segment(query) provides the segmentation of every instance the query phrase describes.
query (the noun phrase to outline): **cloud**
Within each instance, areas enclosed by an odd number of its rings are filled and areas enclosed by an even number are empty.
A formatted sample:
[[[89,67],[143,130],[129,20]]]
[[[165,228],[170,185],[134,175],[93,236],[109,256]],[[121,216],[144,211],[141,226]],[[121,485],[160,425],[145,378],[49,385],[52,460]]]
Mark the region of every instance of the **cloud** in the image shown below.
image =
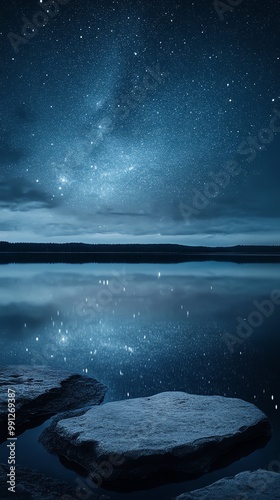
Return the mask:
[[[177,216],[175,208],[170,214],[163,215],[159,209],[155,212],[147,210],[124,211],[114,207],[89,212],[87,206],[79,211],[62,204],[61,200],[55,205],[50,196],[37,185],[21,179],[11,179],[10,181],[0,183],[0,207],[3,207],[0,225],[0,240],[36,242],[45,241],[62,242],[73,241],[89,243],[127,243],[131,242],[148,243],[172,243],[211,245],[254,244],[279,244],[279,219],[265,207],[266,198],[261,204],[264,208],[262,216],[259,208],[254,206],[254,198],[250,199],[250,189],[245,193],[242,203],[240,196],[239,203],[234,203],[235,197],[229,202],[230,194],[212,201],[206,209],[197,217],[191,218],[188,225],[184,219]]]
[[[57,205],[57,202],[52,201],[51,196],[40,188],[35,184],[23,178],[15,178],[5,181],[0,181],[0,206],[3,208],[8,208],[13,211],[26,211],[31,209],[46,208],[51,208]]]

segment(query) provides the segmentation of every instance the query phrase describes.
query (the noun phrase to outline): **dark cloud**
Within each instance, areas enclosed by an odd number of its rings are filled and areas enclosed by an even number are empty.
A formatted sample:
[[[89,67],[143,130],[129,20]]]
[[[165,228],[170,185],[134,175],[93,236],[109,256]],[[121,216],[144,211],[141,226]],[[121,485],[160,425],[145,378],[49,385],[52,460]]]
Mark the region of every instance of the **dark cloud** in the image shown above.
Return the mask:
[[[97,211],[97,214],[101,216],[103,215],[106,216],[135,217],[151,218],[155,218],[156,216],[155,214],[145,213],[141,211],[137,212],[125,212],[119,211],[109,208],[106,207],[106,209]]]
[[[16,179],[12,179],[5,181],[0,181],[0,206],[15,210],[24,211],[33,208],[51,208],[58,204],[51,200],[51,195],[42,190],[35,184],[23,178],[18,178]]]

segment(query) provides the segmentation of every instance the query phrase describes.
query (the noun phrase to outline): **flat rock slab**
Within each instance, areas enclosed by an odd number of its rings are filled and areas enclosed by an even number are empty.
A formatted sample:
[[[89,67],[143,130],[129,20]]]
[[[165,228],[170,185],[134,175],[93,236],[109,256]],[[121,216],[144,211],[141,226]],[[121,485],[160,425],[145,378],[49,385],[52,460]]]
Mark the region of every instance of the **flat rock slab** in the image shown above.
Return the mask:
[[[266,470],[260,470],[262,469],[252,472],[249,471],[243,472],[233,477],[228,477],[218,481],[207,487],[178,496],[175,500],[248,500],[253,500],[257,499],[262,500],[280,500],[280,474]]]
[[[270,426],[266,416],[253,405],[238,399],[233,399],[216,396],[200,396],[179,392],[165,392],[154,396],[108,403],[98,407],[94,407],[81,416],[57,421],[54,425],[43,432],[39,439],[48,450],[65,457],[70,461],[78,464],[90,472],[97,482],[109,486],[122,485],[127,489],[129,482],[134,487],[138,483],[143,486],[145,482],[156,479],[157,475],[170,472],[179,473],[184,477],[192,477],[209,471],[220,457],[235,449],[247,441],[270,435]]]
[[[56,480],[41,473],[35,470],[17,465],[16,470],[16,482],[15,493],[8,491],[7,478],[7,474],[9,471],[9,467],[4,464],[0,464],[0,496],[1,500],[11,500],[12,497],[18,500],[76,500],[77,498],[81,498],[81,493],[75,488],[79,488],[78,483],[74,485]],[[109,500],[108,496],[99,496],[88,488],[87,489],[86,500]],[[82,498],[85,498],[85,494]]]
[[[102,384],[92,378],[39,366],[19,366],[14,366],[0,367],[0,442],[3,442],[7,437],[8,393],[8,389],[15,391],[16,411],[16,435],[19,435],[22,431],[32,427],[52,416],[64,411],[72,410],[91,405],[98,405],[103,401],[107,388]]]

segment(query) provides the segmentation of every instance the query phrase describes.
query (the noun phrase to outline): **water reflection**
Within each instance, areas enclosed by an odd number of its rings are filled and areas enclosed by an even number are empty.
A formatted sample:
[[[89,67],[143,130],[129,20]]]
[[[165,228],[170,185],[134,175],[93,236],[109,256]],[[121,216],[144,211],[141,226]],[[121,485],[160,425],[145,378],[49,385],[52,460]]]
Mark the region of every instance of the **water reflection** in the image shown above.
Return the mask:
[[[96,264],[74,265],[8,265],[0,267],[0,315],[1,321],[0,364],[40,364],[91,375],[108,385],[107,401],[150,395],[167,390],[180,390],[200,394],[216,394],[241,398],[253,402],[267,414],[275,430],[269,446],[249,456],[245,466],[255,468],[269,463],[280,449],[279,410],[280,401],[279,382],[279,332],[280,304],[249,337],[236,345],[233,354],[224,340],[225,333],[236,335],[237,317],[247,318],[254,307],[253,302],[268,299],[273,290],[280,288],[280,265],[256,264],[242,264],[205,262],[168,265],[104,265]]]
[[[270,392],[268,388],[267,369],[271,372],[270,383],[274,377],[272,368],[274,364],[278,374],[276,355],[279,344],[277,330],[280,314],[280,307],[255,330],[250,338],[237,345],[234,354],[230,353],[224,338],[225,333],[236,334],[237,316],[247,318],[253,307],[253,301],[266,299],[279,285],[280,265],[242,265],[210,262],[206,263],[188,263],[173,265],[32,265],[10,265],[1,267],[0,293],[1,338],[1,364],[20,363],[50,365],[93,375],[110,385],[109,398],[131,397],[162,390],[187,390],[192,392],[243,395],[250,399],[257,399],[257,393]],[[260,388],[256,387],[255,373],[256,369],[261,383],[261,372],[265,375]],[[280,401],[272,393],[275,410]]]
[[[279,285],[280,265],[241,265],[209,262],[205,263],[186,263],[178,265],[79,265],[10,265],[1,267],[0,294],[1,341],[2,347],[0,358],[2,364],[11,363],[48,364],[88,373],[96,372],[108,381],[123,376],[125,371],[136,372],[140,379],[145,379],[145,370],[157,372],[165,366],[174,374],[169,381],[175,390],[179,372],[192,372],[191,379],[200,384],[195,390],[205,390],[209,384],[220,392],[221,380],[211,380],[211,373],[220,372],[222,358],[225,372],[234,357],[235,365],[244,364],[243,357],[256,350],[265,337],[267,351],[272,339],[277,340],[275,326],[279,318],[280,308],[258,328],[254,330],[252,337],[238,345],[238,352],[231,356],[224,339],[225,334],[236,334],[237,315],[246,318],[252,309],[254,300],[267,298]]]

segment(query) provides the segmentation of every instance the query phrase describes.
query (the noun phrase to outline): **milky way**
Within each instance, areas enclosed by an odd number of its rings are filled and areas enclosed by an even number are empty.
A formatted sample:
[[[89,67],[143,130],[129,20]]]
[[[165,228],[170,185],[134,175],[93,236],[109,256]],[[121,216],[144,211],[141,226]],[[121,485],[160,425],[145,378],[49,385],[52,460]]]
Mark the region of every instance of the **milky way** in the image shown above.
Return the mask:
[[[1,7],[0,36],[1,49],[0,160],[1,167],[0,188],[0,239],[14,241],[155,242],[175,242],[203,244],[279,243],[279,156],[280,105],[279,72],[280,58],[279,35],[279,2],[244,2],[220,15],[210,1],[145,2],[141,1],[78,1],[42,2],[13,0]],[[227,186],[217,186],[217,173],[225,172],[225,166],[232,161],[238,162],[239,174],[228,178]],[[28,21],[37,24],[34,29],[24,27]],[[216,187],[208,188],[215,178]]]

